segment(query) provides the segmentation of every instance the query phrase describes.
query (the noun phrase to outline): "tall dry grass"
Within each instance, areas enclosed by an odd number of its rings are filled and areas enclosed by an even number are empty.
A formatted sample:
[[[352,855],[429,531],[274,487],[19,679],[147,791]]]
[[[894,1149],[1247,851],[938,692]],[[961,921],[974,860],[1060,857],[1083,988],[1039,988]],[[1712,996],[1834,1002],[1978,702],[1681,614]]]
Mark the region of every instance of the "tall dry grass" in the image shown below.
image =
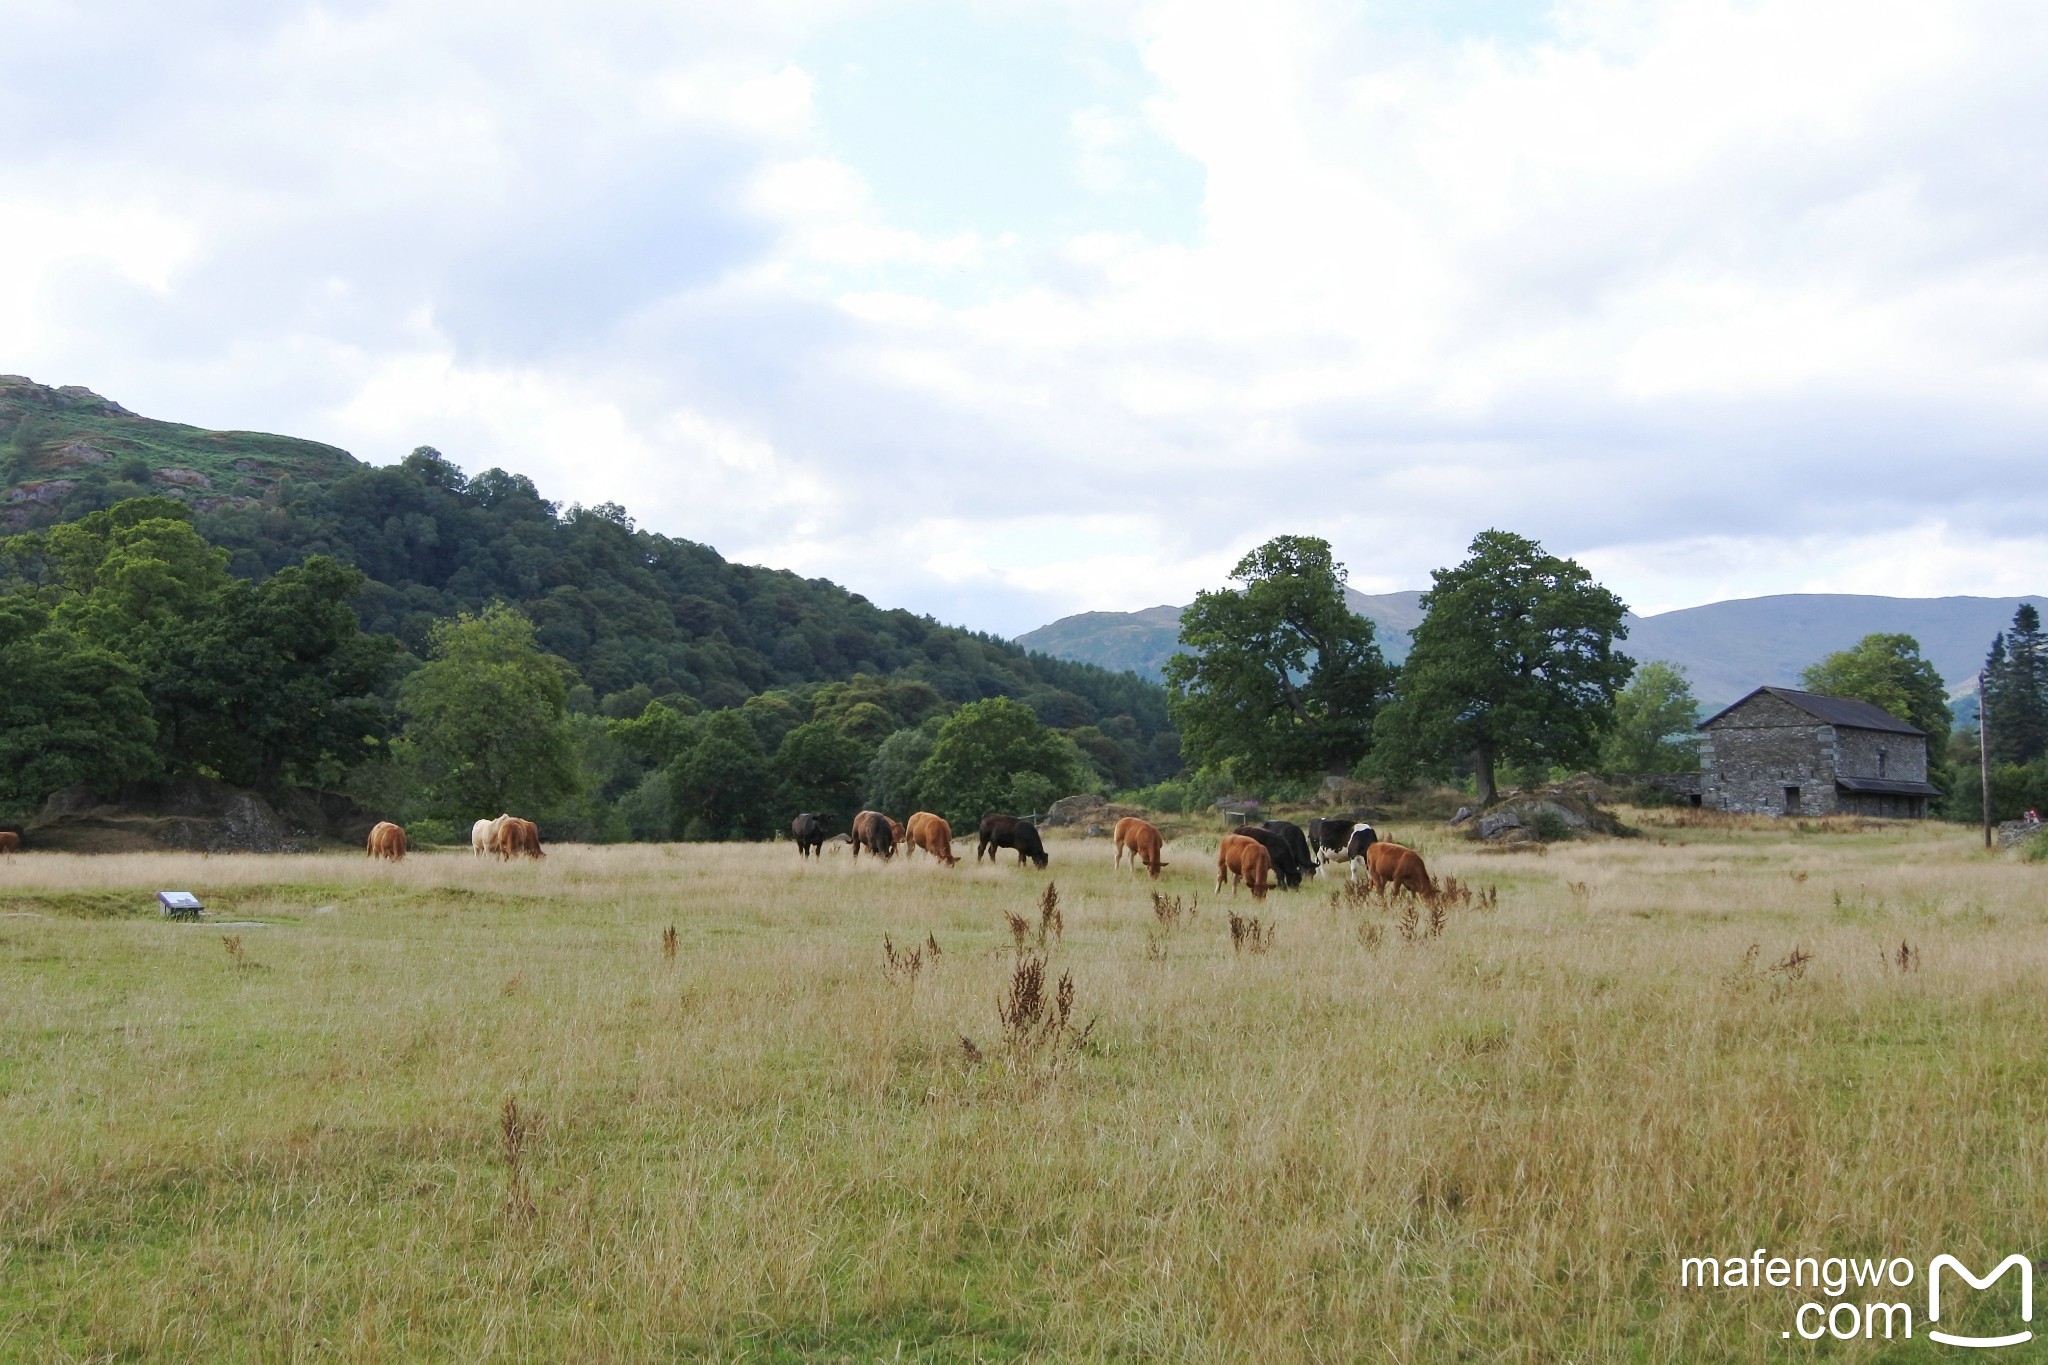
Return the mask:
[[[1255,907],[1211,892],[1192,849],[1157,884],[1116,875],[1107,841],[1055,841],[1051,871],[798,859],[788,846],[555,848],[541,865],[418,854],[395,866],[349,857],[42,856],[0,861],[0,1141],[0,1356],[36,1359],[992,1358],[1768,1360],[1784,1355],[1792,1291],[1681,1292],[1676,1261],[1686,1255],[2032,1253],[2048,1218],[2041,996],[2048,956],[2039,867],[1981,855],[1964,830],[1650,826],[1649,837],[1488,856],[1438,830],[1397,831],[1443,874],[1499,896],[1400,933],[1398,904],[1359,903],[1318,882],[1258,905],[1266,951],[1233,951],[1229,919]],[[146,914],[153,890],[195,890],[241,941]]]

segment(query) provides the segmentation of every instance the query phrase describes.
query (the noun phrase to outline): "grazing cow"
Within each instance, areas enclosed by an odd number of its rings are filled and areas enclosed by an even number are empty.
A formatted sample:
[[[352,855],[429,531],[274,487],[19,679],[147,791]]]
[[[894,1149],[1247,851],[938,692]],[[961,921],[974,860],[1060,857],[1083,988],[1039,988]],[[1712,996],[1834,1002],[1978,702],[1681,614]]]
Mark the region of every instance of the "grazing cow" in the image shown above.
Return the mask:
[[[889,817],[888,821],[895,845],[900,848],[905,847],[907,840],[907,830],[905,824]]]
[[[1157,828],[1139,817],[1124,817],[1118,820],[1114,830],[1117,866],[1121,867],[1124,854],[1128,849],[1134,870],[1141,864],[1148,868],[1153,879],[1157,880],[1165,863],[1161,860],[1162,838]]]
[[[473,853],[478,856],[496,851],[495,836],[499,827],[499,820],[484,818],[474,822],[472,827],[471,842]]]
[[[532,822],[519,817],[507,815],[495,822],[494,848],[505,861],[521,855],[536,860],[544,857],[537,826]]]
[[[407,851],[407,841],[403,828],[389,821],[377,823],[370,831],[366,843],[366,858],[385,858],[395,862],[403,859]]]
[[[1401,845],[1380,841],[1373,844],[1366,850],[1365,860],[1372,889],[1378,890],[1389,884],[1408,891],[1425,900],[1433,899],[1438,894],[1420,855],[1413,850]]]
[[[0,853],[10,854],[20,851],[20,838],[18,834],[12,831],[0,831]]]
[[[1253,839],[1233,834],[1224,836],[1219,844],[1217,862],[1217,891],[1222,891],[1227,881],[1234,892],[1240,881],[1249,887],[1254,900],[1263,900],[1268,888],[1267,877],[1271,869],[1270,854],[1265,845]]]
[[[1317,865],[1306,836],[1300,827],[1288,821],[1275,819],[1263,822],[1263,828],[1278,834],[1287,841],[1288,850],[1305,877],[1316,876]]]
[[[997,849],[1015,849],[1020,867],[1028,856],[1038,869],[1044,869],[1050,862],[1038,830],[1030,822],[1005,814],[988,814],[980,821],[977,864],[985,852],[993,863]]]
[[[920,849],[930,854],[947,867],[955,866],[958,861],[951,848],[951,831],[949,822],[934,813],[921,811],[913,814],[907,822],[906,855]]]
[[[1316,818],[1310,821],[1307,828],[1307,838],[1320,863],[1327,855],[1342,853],[1359,822],[1351,819]]]
[[[1342,851],[1333,856],[1350,864],[1350,875],[1354,880],[1360,875],[1359,868],[1366,866],[1365,855],[1378,841],[1378,837],[1372,825],[1360,823],[1353,829]]]
[[[1301,884],[1303,870],[1284,836],[1257,824],[1247,824],[1232,831],[1233,836],[1247,838],[1259,843],[1266,849],[1275,885],[1281,890],[1297,890]]]
[[[893,821],[879,812],[864,810],[854,817],[850,834],[853,856],[857,859],[863,849],[885,860],[892,858],[896,848]]]
[[[827,837],[824,818],[814,813],[802,813],[792,822],[791,833],[799,849],[800,858],[815,855],[822,858],[822,849]]]

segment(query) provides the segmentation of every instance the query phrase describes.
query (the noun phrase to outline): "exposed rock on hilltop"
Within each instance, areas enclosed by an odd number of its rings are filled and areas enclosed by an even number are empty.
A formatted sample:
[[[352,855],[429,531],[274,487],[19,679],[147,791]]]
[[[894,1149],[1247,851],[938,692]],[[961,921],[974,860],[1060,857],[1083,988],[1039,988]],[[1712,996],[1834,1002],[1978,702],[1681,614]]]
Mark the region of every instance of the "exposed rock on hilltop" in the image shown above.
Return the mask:
[[[24,844],[37,850],[88,853],[176,850],[214,852],[295,852],[341,843],[359,847],[376,819],[345,798],[330,793],[290,791],[271,796],[196,778],[104,796],[85,787],[71,787],[51,795],[24,833]]]
[[[261,433],[211,431],[143,417],[79,385],[49,387],[22,376],[0,374],[0,532],[43,526],[128,497],[153,494],[174,498],[202,511],[257,502],[288,478],[307,481],[332,480],[365,467],[346,452],[320,443]]]

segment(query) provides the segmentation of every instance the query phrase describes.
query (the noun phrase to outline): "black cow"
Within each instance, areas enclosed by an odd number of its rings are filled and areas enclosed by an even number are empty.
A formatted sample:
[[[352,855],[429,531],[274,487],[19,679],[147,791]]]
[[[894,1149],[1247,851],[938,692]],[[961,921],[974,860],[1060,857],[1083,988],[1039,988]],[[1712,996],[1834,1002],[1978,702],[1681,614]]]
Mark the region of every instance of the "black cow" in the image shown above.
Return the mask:
[[[987,853],[991,862],[995,862],[995,851],[999,849],[1015,849],[1020,867],[1028,856],[1039,870],[1047,867],[1049,859],[1037,829],[1029,822],[1010,815],[988,814],[980,820],[977,862]]]
[[[1354,879],[1360,875],[1359,869],[1365,865],[1364,855],[1367,849],[1379,840],[1372,825],[1360,823],[1353,830],[1342,852],[1342,857],[1351,863],[1350,874]]]
[[[1352,819],[1316,818],[1310,821],[1307,828],[1308,841],[1321,862],[1323,855],[1340,852],[1345,848],[1358,822]]]
[[[802,813],[794,820],[791,827],[791,833],[799,849],[800,857],[815,855],[822,857],[822,847],[827,838],[826,822],[820,815],[813,813]]]
[[[1304,876],[1312,877],[1316,874],[1317,864],[1312,854],[1310,845],[1301,827],[1288,821],[1275,819],[1264,822],[1264,828],[1282,836],[1287,842],[1289,849],[1302,869]]]
[[[1276,884],[1283,890],[1299,890],[1304,870],[1285,836],[1261,825],[1247,823],[1228,832],[1250,838],[1262,844],[1268,852]]]
[[[887,816],[875,811],[862,811],[853,819],[850,840],[853,847],[853,856],[857,859],[863,848],[885,860],[892,858],[896,847],[892,825]]]

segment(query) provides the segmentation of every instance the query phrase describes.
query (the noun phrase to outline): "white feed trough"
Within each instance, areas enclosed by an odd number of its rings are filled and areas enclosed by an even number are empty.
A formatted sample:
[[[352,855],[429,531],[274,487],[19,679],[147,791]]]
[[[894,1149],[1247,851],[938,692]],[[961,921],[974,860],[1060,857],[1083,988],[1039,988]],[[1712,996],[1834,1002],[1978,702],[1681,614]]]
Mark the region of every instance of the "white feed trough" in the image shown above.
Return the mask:
[[[205,907],[191,892],[179,890],[167,890],[156,893],[162,917],[174,919],[198,919],[203,912]]]

